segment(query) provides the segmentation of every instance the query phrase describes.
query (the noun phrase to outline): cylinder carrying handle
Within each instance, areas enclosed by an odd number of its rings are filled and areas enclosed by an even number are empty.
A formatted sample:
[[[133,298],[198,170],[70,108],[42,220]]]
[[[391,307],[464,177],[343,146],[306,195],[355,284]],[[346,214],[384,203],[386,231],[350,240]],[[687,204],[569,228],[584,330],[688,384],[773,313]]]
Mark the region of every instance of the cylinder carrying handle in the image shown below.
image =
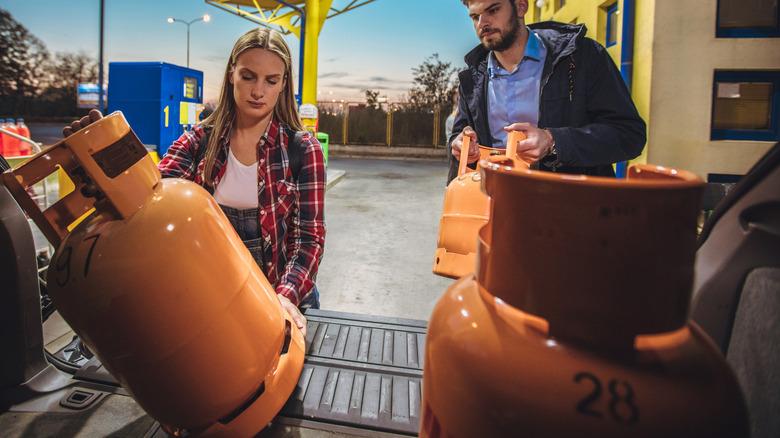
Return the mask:
[[[69,232],[69,228],[94,208],[100,208],[116,219],[126,219],[140,209],[161,178],[160,173],[141,142],[131,129],[121,112],[115,112],[95,122],[40,152],[21,165],[2,174],[2,181],[22,208],[36,224],[51,243],[57,247]],[[58,170],[63,171],[73,181],[75,189],[42,212],[29,195],[28,189]]]
[[[471,138],[463,134],[462,139],[460,154],[458,172],[458,176],[462,175],[466,172],[468,160],[468,153],[470,146]]]

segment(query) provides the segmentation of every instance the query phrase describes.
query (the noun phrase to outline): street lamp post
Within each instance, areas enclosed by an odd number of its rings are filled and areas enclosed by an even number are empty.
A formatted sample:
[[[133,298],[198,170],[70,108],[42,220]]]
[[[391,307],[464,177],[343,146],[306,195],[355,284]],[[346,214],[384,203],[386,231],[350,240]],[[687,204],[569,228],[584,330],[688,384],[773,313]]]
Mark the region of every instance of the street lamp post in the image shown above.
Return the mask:
[[[201,21],[206,22],[210,22],[210,16],[207,14],[205,14],[201,17],[199,17],[190,21],[187,21],[171,17],[167,18],[167,22],[170,23],[178,22],[187,25],[187,66],[189,69],[190,61],[189,63],[190,55],[190,26],[195,23]]]

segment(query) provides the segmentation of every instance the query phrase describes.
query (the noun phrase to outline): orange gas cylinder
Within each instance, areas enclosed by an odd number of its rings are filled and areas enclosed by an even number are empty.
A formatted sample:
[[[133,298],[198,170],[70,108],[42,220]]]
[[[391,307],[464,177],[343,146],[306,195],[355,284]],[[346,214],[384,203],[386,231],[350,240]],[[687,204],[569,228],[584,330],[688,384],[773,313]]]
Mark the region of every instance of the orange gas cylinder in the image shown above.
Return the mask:
[[[632,167],[628,180],[554,174],[520,168],[498,156],[482,162],[483,187],[492,200],[490,222],[480,230],[477,272],[454,283],[436,305],[429,323],[424,370],[422,437],[717,437],[748,437],[746,409],[736,378],[714,345],[696,325],[687,320],[696,245],[696,221],[702,188],[701,180],[689,172],[645,165]]]
[[[281,307],[273,289],[212,197],[198,185],[181,179],[161,179],[159,171],[121,113],[114,113],[38,154],[21,167],[2,175],[6,185],[56,248],[48,275],[48,290],[62,316],[116,378],[151,416],[172,433],[211,436],[252,436],[263,429],[279,411],[295,387],[303,365],[304,343],[302,335]],[[77,189],[41,213],[24,190],[53,172],[60,166],[74,182]],[[69,231],[71,224],[93,208],[88,217]]]
[[[479,169],[479,166],[482,161],[494,156],[502,156],[506,154],[506,149],[502,148],[488,147],[489,146],[479,145],[479,150],[480,156],[479,160],[477,164],[477,169]],[[525,137],[521,132],[519,138],[516,137],[516,141],[523,140]],[[509,133],[512,135],[516,136],[519,134],[515,134]]]
[[[480,187],[481,176],[479,170],[467,172],[467,154],[460,154],[458,175],[448,186],[445,191],[443,212],[440,222],[438,243],[434,259],[433,273],[454,279],[473,272],[476,260],[477,240],[478,230],[488,222],[490,200],[482,191]],[[525,138],[525,133],[515,131],[508,135],[507,149],[491,148],[480,145],[480,158],[497,155],[513,157],[521,166],[525,163],[518,159],[516,153],[517,143]],[[463,136],[462,150],[467,151],[470,144],[470,137]]]

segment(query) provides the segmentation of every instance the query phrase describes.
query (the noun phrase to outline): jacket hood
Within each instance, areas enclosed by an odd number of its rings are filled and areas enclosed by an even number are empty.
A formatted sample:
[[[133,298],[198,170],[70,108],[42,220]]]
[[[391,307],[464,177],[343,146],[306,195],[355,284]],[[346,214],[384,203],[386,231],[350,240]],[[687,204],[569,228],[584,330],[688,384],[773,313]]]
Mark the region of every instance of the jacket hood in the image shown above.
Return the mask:
[[[577,25],[560,23],[552,21],[547,21],[528,25],[530,29],[537,33],[544,43],[548,51],[548,56],[554,62],[560,58],[567,56],[574,52],[578,41],[584,38],[587,31],[586,25]],[[487,58],[489,50],[481,44],[470,51],[464,58],[466,64],[470,67],[474,67],[478,65]]]

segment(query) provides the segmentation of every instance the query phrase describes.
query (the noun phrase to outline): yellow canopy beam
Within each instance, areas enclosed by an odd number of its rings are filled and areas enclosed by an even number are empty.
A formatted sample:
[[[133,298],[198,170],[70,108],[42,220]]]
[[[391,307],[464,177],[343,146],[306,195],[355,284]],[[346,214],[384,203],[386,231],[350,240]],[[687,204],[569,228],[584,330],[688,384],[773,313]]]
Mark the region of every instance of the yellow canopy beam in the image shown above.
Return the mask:
[[[250,1],[248,5],[233,1],[223,0],[205,0],[206,3],[265,27],[269,27],[286,35],[293,34],[300,38],[300,14],[295,10],[288,8],[281,4],[277,4],[273,7],[263,7],[263,2],[259,1]]]
[[[301,58],[299,91],[301,95],[301,103],[308,103],[316,105],[317,84],[318,48],[318,37],[326,19],[332,18],[373,2],[374,0],[350,0],[338,7],[333,6],[334,0],[205,0],[206,3],[251,21],[259,25],[271,28],[286,35],[293,34],[301,40]]]

